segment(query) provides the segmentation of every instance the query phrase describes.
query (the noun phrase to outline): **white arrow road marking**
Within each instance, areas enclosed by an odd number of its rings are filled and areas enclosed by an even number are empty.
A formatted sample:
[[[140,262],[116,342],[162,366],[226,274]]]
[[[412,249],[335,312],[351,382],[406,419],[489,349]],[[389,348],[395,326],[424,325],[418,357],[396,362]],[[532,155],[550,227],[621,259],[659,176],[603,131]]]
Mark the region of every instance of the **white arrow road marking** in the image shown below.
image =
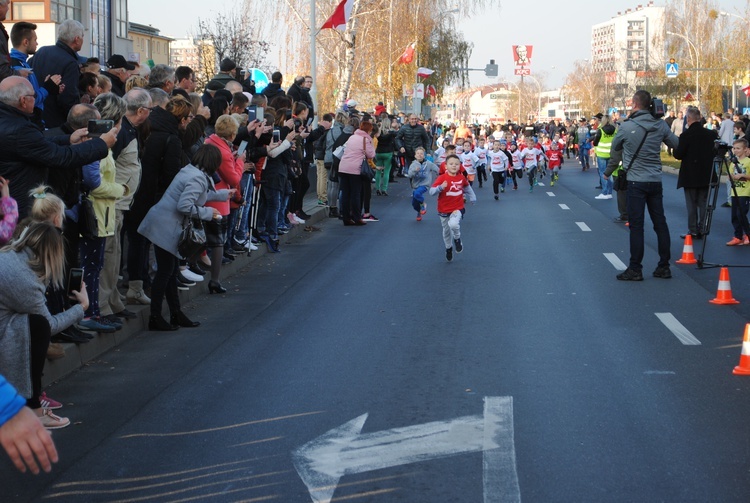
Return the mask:
[[[548,196],[553,197],[555,197],[555,193],[553,192],[546,192]]]
[[[576,222],[576,225],[583,231],[588,232],[592,230],[583,222]]]
[[[569,210],[570,208],[565,204],[559,204],[559,207],[564,210]]]
[[[293,461],[299,475],[308,488],[313,503],[330,503],[341,476],[354,474],[466,453],[484,451],[484,473],[485,503],[520,501],[520,492],[517,479],[513,433],[512,397],[486,397],[485,402],[485,414],[398,428],[371,433],[361,434],[367,413],[309,442],[293,452]]]
[[[605,258],[613,265],[616,270],[621,271],[626,271],[627,267],[619,258],[615,253],[604,253]]]
[[[670,313],[654,313],[664,325],[685,345],[701,345],[700,341]]]

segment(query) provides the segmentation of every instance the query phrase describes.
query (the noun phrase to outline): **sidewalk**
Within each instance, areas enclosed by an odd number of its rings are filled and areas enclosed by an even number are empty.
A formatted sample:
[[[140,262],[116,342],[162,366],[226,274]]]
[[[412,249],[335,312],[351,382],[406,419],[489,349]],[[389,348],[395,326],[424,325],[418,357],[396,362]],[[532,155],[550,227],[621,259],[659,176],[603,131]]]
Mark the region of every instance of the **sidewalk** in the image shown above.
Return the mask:
[[[147,329],[150,307],[146,305],[127,305],[127,309],[136,313],[138,318],[123,321],[123,328],[115,333],[105,334],[97,334],[90,342],[82,344],[64,343],[65,357],[54,361],[46,360],[42,385],[45,387],[75,371],[110,350],[122,344],[129,339]],[[306,225],[313,225],[327,218],[327,208],[317,205],[317,197],[315,193],[315,171],[311,170],[309,176],[311,180],[311,188],[305,196],[303,207],[305,212],[312,217],[303,225],[296,225],[285,235],[279,236],[282,245],[302,233]],[[228,279],[241,273],[241,270],[256,261],[267,253],[265,245],[261,244],[259,250],[255,251],[249,256],[245,254],[238,255],[234,262],[222,266],[222,280]],[[208,295],[207,279],[186,291],[179,291],[181,305],[185,306],[194,301]]]

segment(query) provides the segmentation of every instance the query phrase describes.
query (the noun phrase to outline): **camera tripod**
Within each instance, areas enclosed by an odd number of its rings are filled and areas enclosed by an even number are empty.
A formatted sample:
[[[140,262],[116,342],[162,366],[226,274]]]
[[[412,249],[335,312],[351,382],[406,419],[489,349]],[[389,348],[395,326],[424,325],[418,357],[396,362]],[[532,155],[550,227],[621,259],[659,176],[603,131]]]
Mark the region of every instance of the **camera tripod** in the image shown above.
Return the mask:
[[[728,157],[726,151],[719,150],[714,157],[711,171],[705,216],[701,227],[699,231],[703,236],[703,240],[700,252],[696,258],[698,269],[721,267],[750,267],[750,265],[736,265],[712,263],[705,262],[704,259],[707,239],[711,228],[713,213],[716,207],[718,196],[722,188],[721,175],[726,174],[730,183],[732,195],[737,199],[737,193],[735,181],[732,177],[734,173],[734,168],[740,166],[737,159],[730,151]]]

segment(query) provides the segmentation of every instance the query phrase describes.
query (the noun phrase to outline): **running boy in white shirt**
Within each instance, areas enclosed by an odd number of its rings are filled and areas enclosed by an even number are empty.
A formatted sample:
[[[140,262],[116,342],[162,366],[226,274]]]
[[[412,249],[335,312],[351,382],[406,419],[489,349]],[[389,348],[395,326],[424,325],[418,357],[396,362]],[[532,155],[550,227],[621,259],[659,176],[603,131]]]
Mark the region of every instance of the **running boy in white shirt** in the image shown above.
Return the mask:
[[[516,142],[511,142],[510,153],[512,161],[512,168],[513,190],[518,190],[518,184],[517,182],[523,178],[523,160],[521,156],[521,152],[518,150],[518,146]]]
[[[485,147],[485,139],[480,137],[477,141],[477,145],[474,150],[474,153],[478,159],[476,168],[477,170],[477,177],[479,185],[479,189],[483,187],[483,182],[488,180],[487,169],[487,156],[489,149]]]
[[[490,165],[490,169],[493,180],[493,185],[494,199],[499,200],[499,195],[498,188],[501,192],[505,192],[505,183],[506,175],[509,165],[509,160],[507,154],[501,150],[501,141],[496,141],[493,146],[493,150],[487,154]]]
[[[477,168],[476,168],[479,158],[471,151],[471,142],[467,139],[463,144],[463,151],[458,156],[465,171],[466,171],[468,180],[470,185],[473,185],[473,181],[475,180],[477,173]]]
[[[532,147],[527,147],[520,153],[528,176],[530,186],[529,188],[529,192],[533,192],[533,188],[536,183],[536,173],[538,165],[538,161],[539,157],[547,158],[541,149],[531,146]]]

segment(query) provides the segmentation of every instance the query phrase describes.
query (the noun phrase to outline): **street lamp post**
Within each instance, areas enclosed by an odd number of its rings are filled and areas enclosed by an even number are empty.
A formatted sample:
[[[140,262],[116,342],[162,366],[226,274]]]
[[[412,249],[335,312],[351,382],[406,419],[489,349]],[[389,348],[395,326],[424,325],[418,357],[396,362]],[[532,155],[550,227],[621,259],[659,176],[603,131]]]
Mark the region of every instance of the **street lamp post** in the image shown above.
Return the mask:
[[[540,123],[541,121],[541,100],[542,88],[540,83],[537,79],[530,75],[525,76],[530,78],[535,82],[538,87],[539,91],[538,97],[538,101],[537,118]]]
[[[696,90],[696,94],[695,98],[700,105],[699,82],[700,60],[700,56],[699,52],[697,48],[690,39],[686,36],[675,32],[667,31],[666,34],[679,37],[686,41],[695,53],[695,66]],[[692,57],[692,51],[691,54]]]

